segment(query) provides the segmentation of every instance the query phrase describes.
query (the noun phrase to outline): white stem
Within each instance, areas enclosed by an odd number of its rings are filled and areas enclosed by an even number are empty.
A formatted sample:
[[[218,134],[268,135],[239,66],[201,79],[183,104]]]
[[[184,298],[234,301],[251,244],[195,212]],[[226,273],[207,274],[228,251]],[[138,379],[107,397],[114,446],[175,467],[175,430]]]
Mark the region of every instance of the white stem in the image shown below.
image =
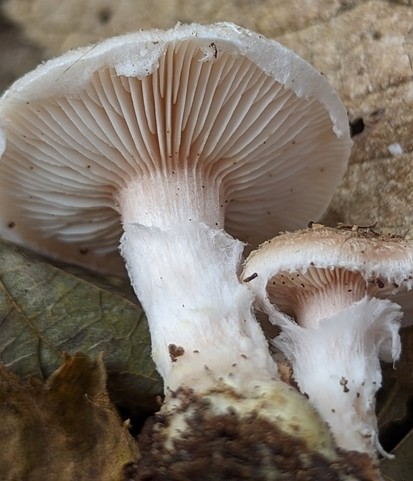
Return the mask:
[[[124,256],[133,287],[147,315],[151,334],[153,358],[167,388],[174,390],[182,386],[204,390],[221,381],[241,389],[274,379],[278,377],[277,369],[269,354],[267,342],[252,312],[252,295],[247,287],[239,282],[238,274],[243,245],[218,228],[222,223],[223,209],[219,203],[219,194],[216,189],[204,184],[195,178],[177,178],[167,179],[159,177],[148,182],[130,186],[119,197],[124,219],[124,235],[121,242],[121,251]]]
[[[345,449],[367,452],[373,456],[377,450],[382,452],[378,439],[377,424],[375,413],[375,395],[381,384],[381,372],[378,354],[386,353],[394,362],[400,356],[400,340],[398,332],[402,315],[400,306],[387,300],[366,297],[346,308],[341,312],[323,321],[315,328],[303,328],[294,323],[284,324],[282,333],[274,342],[292,361],[294,376],[301,391],[309,396],[310,400],[330,427],[338,445]]]
[[[269,355],[267,343],[261,330],[252,313],[252,296],[247,287],[241,284],[236,276],[243,245],[220,230],[212,229],[205,225],[191,222],[178,224],[175,228],[166,230],[139,225],[124,224],[125,233],[122,240],[122,250],[134,289],[147,315],[151,333],[153,357],[159,371],[164,379],[166,387],[174,390],[181,386],[206,388],[221,377],[230,384],[247,381],[257,383],[260,377],[276,377],[276,368]],[[178,355],[182,347],[184,353]]]

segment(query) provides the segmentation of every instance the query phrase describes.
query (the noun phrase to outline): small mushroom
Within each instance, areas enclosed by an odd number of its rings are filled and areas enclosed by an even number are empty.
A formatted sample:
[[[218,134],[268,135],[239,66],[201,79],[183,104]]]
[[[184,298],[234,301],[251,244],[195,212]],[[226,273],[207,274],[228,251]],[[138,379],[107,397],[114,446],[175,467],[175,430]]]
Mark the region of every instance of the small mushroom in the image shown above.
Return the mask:
[[[375,395],[381,384],[381,372],[379,359],[396,362],[400,354],[399,326],[405,309],[405,323],[409,323],[413,298],[413,244],[398,237],[378,235],[370,229],[336,229],[316,225],[311,228],[281,235],[265,243],[246,260],[243,277],[256,273],[256,278],[248,284],[256,296],[258,306],[269,314],[272,321],[282,326],[282,334],[273,341],[292,362],[294,377],[301,391],[308,394],[310,400],[330,426],[339,447],[367,452],[374,457],[376,450],[385,455],[379,444],[375,411]]]
[[[281,228],[301,227],[307,218],[321,215],[345,169],[351,144],[345,108],[325,79],[303,60],[277,43],[231,24],[204,25],[180,25],[169,31],[140,32],[110,39],[80,50],[76,50],[45,63],[12,85],[0,100],[0,118],[6,132],[7,146],[0,163],[0,231],[9,239],[52,256],[102,271],[121,272],[118,239],[133,287],[147,315],[151,333],[153,358],[165,382],[166,406],[185,403],[177,392],[205,393],[223,386],[250,400],[251,410],[260,405],[265,416],[264,397],[274,390],[277,369],[268,352],[266,340],[252,312],[252,296],[247,286],[239,282],[237,274],[244,245],[225,232],[255,244]]]

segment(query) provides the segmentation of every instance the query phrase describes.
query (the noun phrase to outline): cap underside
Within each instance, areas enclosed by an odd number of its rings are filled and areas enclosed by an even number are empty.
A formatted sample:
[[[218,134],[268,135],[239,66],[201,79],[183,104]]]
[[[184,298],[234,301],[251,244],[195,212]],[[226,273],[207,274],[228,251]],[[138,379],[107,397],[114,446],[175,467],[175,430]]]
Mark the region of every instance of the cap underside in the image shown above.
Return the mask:
[[[119,75],[119,70],[107,65],[98,68],[75,96],[54,95],[25,101],[13,99],[12,89],[4,98],[0,113],[6,124],[7,147],[0,163],[0,203],[1,231],[7,238],[64,259],[110,271],[121,269],[123,264],[117,251],[121,230],[121,221],[116,200],[117,194],[130,182],[161,170],[166,176],[174,170],[190,169],[219,184],[223,203],[227,205],[225,227],[231,234],[254,245],[283,229],[295,229],[322,213],[343,171],[350,144],[337,138],[330,117],[321,102],[298,97],[253,63],[229,42],[218,37],[166,42],[155,69],[142,78]],[[69,67],[64,75],[71,75]]]

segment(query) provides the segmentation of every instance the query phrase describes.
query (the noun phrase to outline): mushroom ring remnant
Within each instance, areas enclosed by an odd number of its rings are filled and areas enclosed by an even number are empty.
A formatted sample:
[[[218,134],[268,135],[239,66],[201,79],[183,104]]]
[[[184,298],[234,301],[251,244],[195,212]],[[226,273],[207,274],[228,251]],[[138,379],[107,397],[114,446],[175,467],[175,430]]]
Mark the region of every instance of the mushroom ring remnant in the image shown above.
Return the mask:
[[[310,400],[330,426],[339,446],[375,454],[376,450],[385,455],[378,441],[375,411],[375,395],[381,384],[380,359],[394,363],[400,356],[399,329],[404,311],[404,324],[411,322],[413,299],[413,244],[397,237],[379,235],[369,230],[334,229],[318,225],[308,229],[284,234],[265,243],[247,259],[243,275],[258,274],[248,285],[255,294],[259,307],[269,314],[272,321],[282,326],[282,334],[273,341],[292,362],[294,376],[301,391],[307,393]]]
[[[179,25],[173,30],[140,32],[110,39],[47,62],[12,85],[0,100],[0,117],[7,139],[0,165],[0,232],[11,240],[53,256],[103,271],[120,272],[123,266],[117,251],[122,231],[121,249],[133,287],[147,315],[151,334],[153,358],[165,384],[164,410],[174,412],[183,400],[172,395],[182,388],[184,393],[190,387],[197,395],[226,388],[251,401],[245,404],[234,402],[233,409],[252,411],[259,406],[261,415],[274,422],[277,409],[264,402],[276,389],[277,369],[268,351],[268,345],[252,311],[252,294],[237,278],[244,244],[230,236],[234,235],[254,245],[281,229],[294,228],[322,214],[346,167],[351,144],[345,108],[327,81],[301,58],[279,44],[231,24],[206,25]],[[184,420],[174,423],[174,436],[180,436],[188,426]]]

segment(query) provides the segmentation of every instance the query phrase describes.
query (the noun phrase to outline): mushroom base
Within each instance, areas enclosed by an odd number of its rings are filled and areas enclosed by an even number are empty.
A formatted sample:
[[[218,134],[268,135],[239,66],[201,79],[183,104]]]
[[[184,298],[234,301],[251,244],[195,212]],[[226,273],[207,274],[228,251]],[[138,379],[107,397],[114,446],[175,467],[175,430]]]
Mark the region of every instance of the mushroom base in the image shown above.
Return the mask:
[[[170,396],[180,403],[170,412],[164,409],[146,424],[139,440],[142,456],[140,460],[124,467],[124,481],[152,480],[167,481],[239,481],[246,480],[268,481],[278,479],[286,481],[325,481],[333,479],[337,481],[371,481],[379,479],[379,473],[367,455],[355,452],[341,452],[336,450],[324,425],[304,399],[295,392],[278,383],[273,386],[274,393],[279,387],[281,393],[273,406],[273,420],[266,417],[267,412],[253,409],[241,412],[243,399],[231,391],[227,392],[227,407],[217,412],[213,395],[224,396],[224,390],[205,397],[196,396],[191,390],[180,390]],[[170,431],[176,417],[180,417],[186,429],[170,441]]]

